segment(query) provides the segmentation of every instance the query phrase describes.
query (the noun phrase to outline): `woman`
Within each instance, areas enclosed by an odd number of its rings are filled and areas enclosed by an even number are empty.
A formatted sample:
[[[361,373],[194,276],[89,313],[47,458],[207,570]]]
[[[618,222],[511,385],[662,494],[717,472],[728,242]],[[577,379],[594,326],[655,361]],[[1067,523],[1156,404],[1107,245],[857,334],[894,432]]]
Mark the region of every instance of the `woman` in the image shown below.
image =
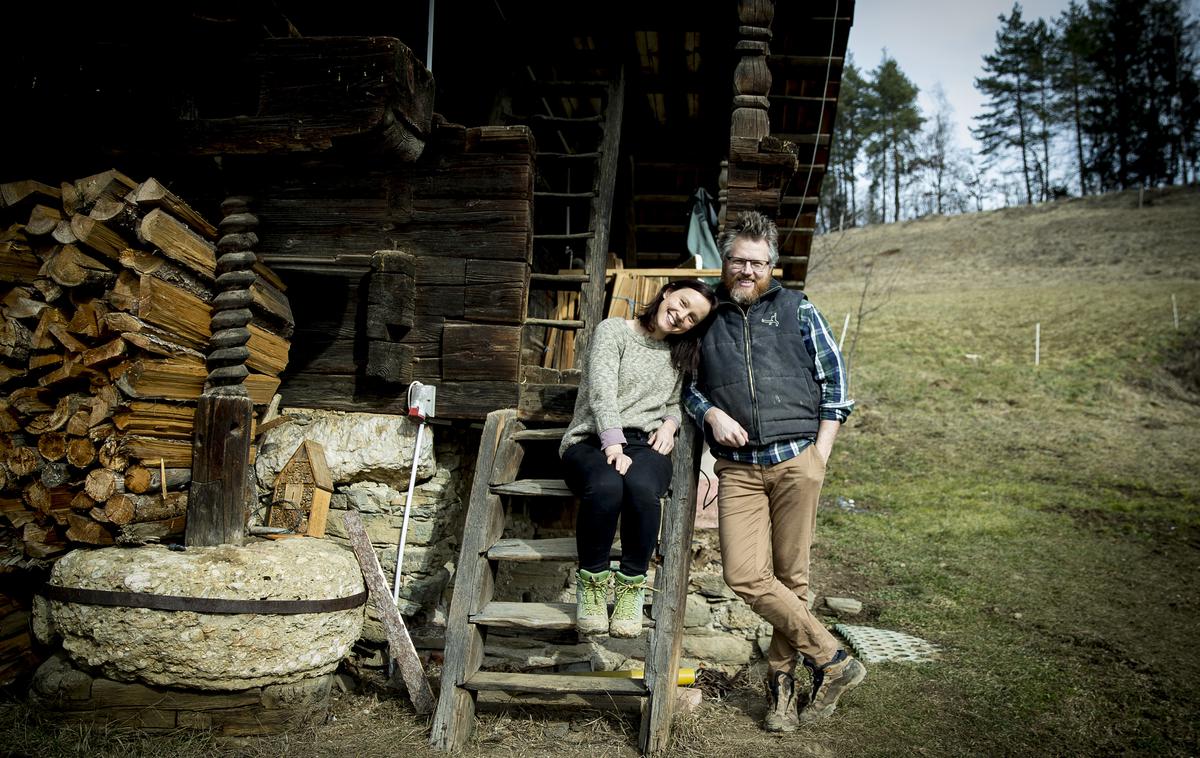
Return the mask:
[[[608,318],[599,324],[593,334],[571,424],[564,435],[560,449],[567,484],[582,501],[577,521],[578,572],[577,577],[577,629],[585,635],[607,631],[614,637],[637,637],[641,631],[647,567],[656,543],[660,520],[660,500],[670,483],[672,468],[669,458],[681,417],[679,402],[683,374],[694,371],[698,361],[700,326],[717,303],[712,289],[698,279],[686,279],[667,283],[637,319]],[[621,525],[621,558],[617,572],[610,571],[610,554],[619,518]],[[611,620],[607,612],[609,580],[615,581],[615,605]]]

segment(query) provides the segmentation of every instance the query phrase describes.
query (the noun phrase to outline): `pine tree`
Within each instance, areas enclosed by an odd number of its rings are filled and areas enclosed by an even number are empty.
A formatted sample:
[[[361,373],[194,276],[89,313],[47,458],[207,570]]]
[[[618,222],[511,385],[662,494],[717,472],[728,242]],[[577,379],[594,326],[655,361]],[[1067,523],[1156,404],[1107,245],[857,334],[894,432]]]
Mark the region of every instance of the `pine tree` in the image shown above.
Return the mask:
[[[838,100],[838,111],[830,162],[835,173],[840,199],[840,209],[848,212],[851,225],[857,225],[859,211],[857,205],[857,167],[865,141],[864,100],[867,95],[868,85],[851,59],[843,68]],[[830,226],[841,226],[831,218]]]
[[[1019,154],[1027,204],[1033,201],[1033,174],[1036,170],[1030,163],[1036,160],[1034,146],[1037,137],[1033,107],[1036,89],[1029,72],[1029,26],[1023,21],[1020,5],[1015,3],[1009,17],[999,16],[1002,27],[996,34],[996,50],[984,56],[984,77],[976,78],[975,85],[987,99],[986,110],[977,117],[978,127],[972,129],[972,133],[981,144],[981,153],[994,160],[1003,152],[1014,148]]]
[[[1052,79],[1055,92],[1054,103],[1058,121],[1070,125],[1073,138],[1081,195],[1088,195],[1090,186],[1088,163],[1085,157],[1084,140],[1084,101],[1087,93],[1092,87],[1096,76],[1089,62],[1095,51],[1096,34],[1092,20],[1078,3],[1072,2],[1056,21],[1055,50],[1055,65],[1052,72]]]
[[[885,54],[880,64],[872,73],[868,94],[865,99],[866,123],[866,148],[872,172],[881,192],[880,208],[886,221],[886,194],[890,178],[893,201],[893,220],[899,220],[901,211],[900,201],[902,182],[913,170],[913,162],[908,159],[914,149],[914,140],[924,120],[920,113],[917,101],[918,89],[900,69],[897,62]]]

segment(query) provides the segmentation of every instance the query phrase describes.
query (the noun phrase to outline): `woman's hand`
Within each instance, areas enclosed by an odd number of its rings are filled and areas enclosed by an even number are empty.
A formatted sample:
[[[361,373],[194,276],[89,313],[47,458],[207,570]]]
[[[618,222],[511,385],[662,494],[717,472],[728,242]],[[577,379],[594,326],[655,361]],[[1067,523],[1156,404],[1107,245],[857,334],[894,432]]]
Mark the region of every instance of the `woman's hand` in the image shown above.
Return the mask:
[[[673,449],[675,442],[675,433],[677,430],[676,422],[672,419],[667,418],[654,432],[650,433],[649,440],[650,446],[657,452],[663,455],[669,455]]]
[[[619,444],[615,444],[606,447],[604,450],[608,464],[613,466],[620,475],[624,476],[631,465],[632,461],[623,451],[623,446]]]

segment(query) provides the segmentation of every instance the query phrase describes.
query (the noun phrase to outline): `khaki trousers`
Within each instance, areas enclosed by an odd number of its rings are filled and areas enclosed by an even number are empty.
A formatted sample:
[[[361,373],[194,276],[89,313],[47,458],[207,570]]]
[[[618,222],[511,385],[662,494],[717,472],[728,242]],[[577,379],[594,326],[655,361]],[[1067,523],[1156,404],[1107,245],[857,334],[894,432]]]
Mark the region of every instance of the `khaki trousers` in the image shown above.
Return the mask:
[[[724,578],[729,587],[775,628],[767,656],[770,671],[795,672],[797,653],[820,664],[829,661],[841,646],[808,608],[806,599],[809,583],[810,548],[815,529],[817,505],[826,467],[814,445],[809,445],[800,455],[770,467],[718,459],[714,469],[719,478],[718,501],[719,530]]]

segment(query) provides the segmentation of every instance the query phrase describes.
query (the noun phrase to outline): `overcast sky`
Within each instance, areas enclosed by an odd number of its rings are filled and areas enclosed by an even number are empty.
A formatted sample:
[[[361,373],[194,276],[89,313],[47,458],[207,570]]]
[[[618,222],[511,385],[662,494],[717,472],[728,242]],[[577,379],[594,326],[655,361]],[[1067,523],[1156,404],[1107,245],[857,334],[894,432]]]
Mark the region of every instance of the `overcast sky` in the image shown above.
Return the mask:
[[[939,82],[953,108],[959,146],[977,150],[977,145],[968,132],[974,115],[981,110],[983,102],[973,80],[982,74],[982,56],[994,50],[1000,14],[1008,15],[1014,5],[1011,1],[993,0],[857,0],[849,40],[849,52],[864,76],[878,66],[885,48],[901,69],[920,89],[921,106],[926,115],[935,111],[930,95]],[[1053,20],[1069,5],[1069,0],[1026,0],[1021,3],[1023,18]]]

